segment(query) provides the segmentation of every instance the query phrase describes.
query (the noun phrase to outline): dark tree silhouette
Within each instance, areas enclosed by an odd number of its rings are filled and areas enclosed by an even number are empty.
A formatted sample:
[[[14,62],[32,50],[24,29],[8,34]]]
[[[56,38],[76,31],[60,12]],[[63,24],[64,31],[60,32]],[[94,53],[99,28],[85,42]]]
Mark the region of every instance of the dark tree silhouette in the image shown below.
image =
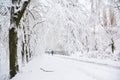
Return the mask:
[[[9,30],[9,51],[10,55],[9,60],[10,58],[9,62],[10,60],[10,78],[14,77],[18,70],[18,66],[19,68],[17,61],[17,41],[18,43],[17,36],[17,29],[19,25],[21,19],[26,9],[26,8],[30,2],[30,0],[24,1],[23,4],[21,2],[23,0],[12,0],[11,12],[11,16],[10,20],[11,28]],[[21,6],[20,7],[21,4],[23,5]],[[17,9],[17,13],[16,11]]]

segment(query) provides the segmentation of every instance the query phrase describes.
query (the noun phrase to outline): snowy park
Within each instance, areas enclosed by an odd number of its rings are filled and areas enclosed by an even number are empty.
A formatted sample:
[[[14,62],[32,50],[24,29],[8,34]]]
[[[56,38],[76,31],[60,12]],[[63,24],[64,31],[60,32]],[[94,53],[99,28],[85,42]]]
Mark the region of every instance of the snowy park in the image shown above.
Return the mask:
[[[0,80],[120,80],[120,0],[0,0]]]

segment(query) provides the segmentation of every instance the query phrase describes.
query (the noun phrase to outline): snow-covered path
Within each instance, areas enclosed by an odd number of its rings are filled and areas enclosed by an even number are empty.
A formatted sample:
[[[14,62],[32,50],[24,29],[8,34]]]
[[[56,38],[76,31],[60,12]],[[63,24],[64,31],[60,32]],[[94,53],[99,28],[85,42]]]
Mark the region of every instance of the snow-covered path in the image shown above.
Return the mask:
[[[36,57],[36,58],[32,60],[29,64],[24,67],[21,72],[16,75],[12,80],[120,80],[120,68],[111,67],[103,65],[98,65],[96,64],[83,62],[74,60],[61,57],[57,56],[44,55],[42,56]]]

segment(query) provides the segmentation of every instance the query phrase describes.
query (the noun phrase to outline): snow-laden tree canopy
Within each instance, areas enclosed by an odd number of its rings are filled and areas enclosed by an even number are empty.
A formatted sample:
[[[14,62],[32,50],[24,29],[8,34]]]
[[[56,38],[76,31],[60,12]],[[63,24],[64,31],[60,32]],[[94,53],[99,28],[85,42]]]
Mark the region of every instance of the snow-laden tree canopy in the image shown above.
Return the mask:
[[[90,57],[114,57],[118,57],[114,55],[119,55],[119,48],[117,44],[119,44],[119,25],[120,27],[119,21],[120,19],[119,14],[119,10],[116,5],[115,1],[109,0],[100,1],[98,0],[86,0],[88,1],[80,0],[40,0],[37,4],[40,16],[43,21],[44,19],[44,22],[39,25],[35,28],[40,30],[37,34],[39,37],[39,42],[38,46],[40,46],[41,52],[42,50],[44,51],[50,49],[57,50],[61,50],[68,51],[68,53],[79,53],[77,54],[82,55],[84,54]],[[41,42],[43,44],[39,45]]]

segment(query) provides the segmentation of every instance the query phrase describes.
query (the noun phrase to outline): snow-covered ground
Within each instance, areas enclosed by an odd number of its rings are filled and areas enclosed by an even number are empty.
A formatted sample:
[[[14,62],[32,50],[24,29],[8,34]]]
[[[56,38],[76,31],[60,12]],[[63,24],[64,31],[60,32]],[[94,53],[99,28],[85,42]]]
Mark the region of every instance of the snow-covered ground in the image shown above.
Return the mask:
[[[22,68],[22,71],[21,71],[13,78],[10,80],[120,80],[120,76],[119,78],[120,72],[120,67],[113,67],[100,64],[84,62],[82,61],[71,59],[68,57],[60,56],[52,55],[54,56],[48,55],[40,55],[42,56],[38,56],[29,62],[30,63],[26,65],[26,66]]]

